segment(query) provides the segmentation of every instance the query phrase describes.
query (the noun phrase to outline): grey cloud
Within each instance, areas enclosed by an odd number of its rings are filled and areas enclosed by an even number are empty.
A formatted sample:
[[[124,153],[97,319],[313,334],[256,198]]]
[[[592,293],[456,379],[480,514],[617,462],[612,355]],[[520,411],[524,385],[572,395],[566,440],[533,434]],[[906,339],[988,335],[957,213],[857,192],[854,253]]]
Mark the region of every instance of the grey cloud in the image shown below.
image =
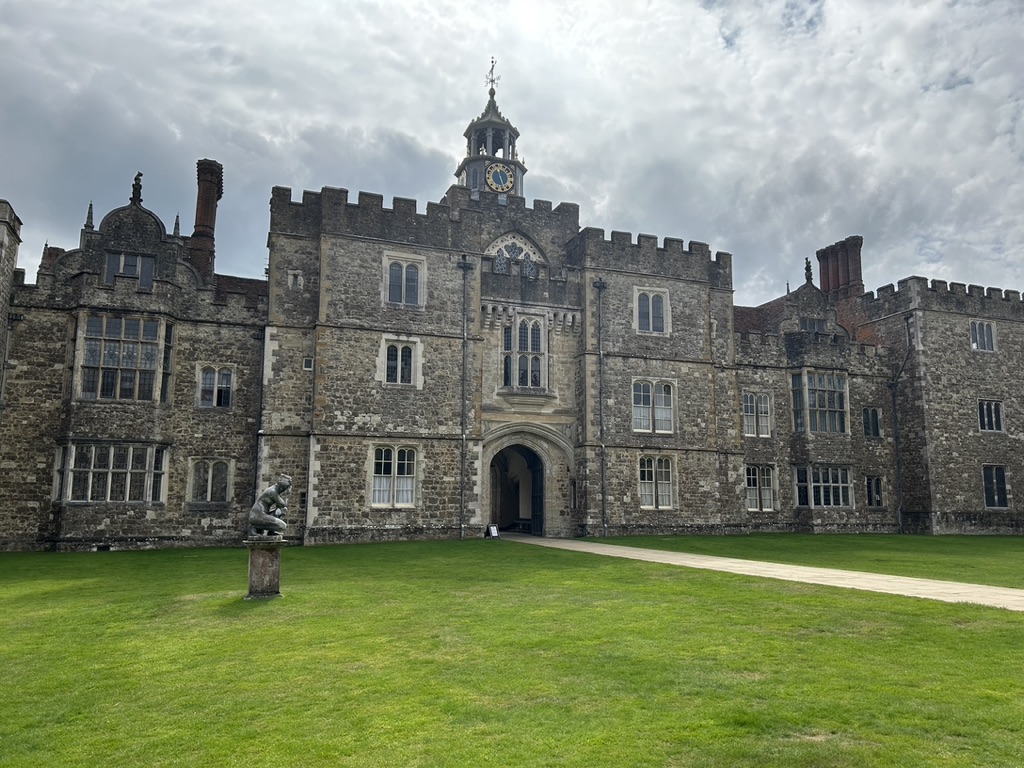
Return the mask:
[[[197,158],[212,157],[225,165],[225,195],[218,214],[218,268],[259,277],[266,260],[267,202],[273,185],[316,189],[328,185],[426,201],[442,196],[465,146],[462,131],[487,103],[483,79],[492,53],[499,61],[498,105],[521,131],[528,197],[580,203],[583,225],[699,240],[734,253],[738,303],[760,303],[803,278],[803,257],[852,233],[865,235],[865,279],[869,289],[910,274],[1021,287],[1024,238],[1024,51],[1019,44],[1024,12],[1014,0],[974,4],[810,0],[598,2],[527,0],[504,7],[500,26],[485,13],[453,1],[326,4],[296,0],[286,8],[259,0],[229,0],[199,8],[171,2],[65,4],[49,0],[8,0],[0,26],[0,69],[10,75],[0,96],[0,139],[9,149],[0,191],[25,221],[21,263],[32,271],[43,241],[73,247],[90,199],[100,212],[124,203],[135,171],[144,170],[144,201],[170,226],[177,211],[190,232]]]

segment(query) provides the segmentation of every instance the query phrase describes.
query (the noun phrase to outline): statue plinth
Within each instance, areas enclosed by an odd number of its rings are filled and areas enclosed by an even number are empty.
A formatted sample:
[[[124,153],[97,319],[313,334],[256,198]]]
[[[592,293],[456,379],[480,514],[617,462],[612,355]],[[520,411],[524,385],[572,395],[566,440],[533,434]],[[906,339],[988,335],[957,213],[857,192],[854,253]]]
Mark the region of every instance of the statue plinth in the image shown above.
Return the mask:
[[[251,535],[243,542],[249,550],[249,590],[243,599],[267,599],[280,597],[280,559],[281,549],[287,545],[287,541],[280,535]]]

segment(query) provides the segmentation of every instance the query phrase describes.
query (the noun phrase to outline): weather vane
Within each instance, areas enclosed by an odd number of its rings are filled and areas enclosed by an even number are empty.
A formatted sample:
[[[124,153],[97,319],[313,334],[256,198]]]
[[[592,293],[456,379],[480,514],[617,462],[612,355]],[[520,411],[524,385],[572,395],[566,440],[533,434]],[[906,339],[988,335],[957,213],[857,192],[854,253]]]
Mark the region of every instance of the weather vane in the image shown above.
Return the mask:
[[[491,66],[484,83],[489,86],[493,90],[495,85],[500,81],[500,75],[495,77],[494,71],[496,63],[496,59],[491,56]]]

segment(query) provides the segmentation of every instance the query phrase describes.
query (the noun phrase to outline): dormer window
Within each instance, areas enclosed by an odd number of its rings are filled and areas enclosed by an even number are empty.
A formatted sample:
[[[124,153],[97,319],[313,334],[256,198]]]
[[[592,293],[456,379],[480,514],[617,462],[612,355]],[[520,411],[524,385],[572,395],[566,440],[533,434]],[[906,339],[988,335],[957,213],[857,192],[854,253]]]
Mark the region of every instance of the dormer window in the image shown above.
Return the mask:
[[[105,276],[105,284],[113,285],[116,277],[128,277],[139,278],[139,290],[152,290],[155,267],[155,257],[124,253],[108,253]]]

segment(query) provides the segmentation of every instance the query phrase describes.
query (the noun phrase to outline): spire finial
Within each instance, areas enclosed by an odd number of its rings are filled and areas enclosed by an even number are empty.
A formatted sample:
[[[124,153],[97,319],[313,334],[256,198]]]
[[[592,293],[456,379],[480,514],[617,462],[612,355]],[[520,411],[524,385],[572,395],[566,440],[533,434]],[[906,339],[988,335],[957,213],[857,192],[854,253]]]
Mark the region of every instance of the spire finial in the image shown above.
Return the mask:
[[[484,83],[489,86],[489,95],[492,99],[495,95],[495,86],[500,80],[500,75],[496,76],[494,72],[496,64],[496,59],[491,56],[491,66]]]
[[[176,214],[173,230],[173,237],[180,237],[180,214]]]
[[[93,218],[93,204],[91,200],[88,206],[86,221],[85,220],[84,228],[90,230],[94,229]]]
[[[813,274],[810,259],[805,257],[805,278],[807,283],[813,283]]]
[[[132,196],[129,202],[136,205],[142,202],[141,194],[142,184],[141,180],[143,175],[140,170],[135,176],[132,191]]]

